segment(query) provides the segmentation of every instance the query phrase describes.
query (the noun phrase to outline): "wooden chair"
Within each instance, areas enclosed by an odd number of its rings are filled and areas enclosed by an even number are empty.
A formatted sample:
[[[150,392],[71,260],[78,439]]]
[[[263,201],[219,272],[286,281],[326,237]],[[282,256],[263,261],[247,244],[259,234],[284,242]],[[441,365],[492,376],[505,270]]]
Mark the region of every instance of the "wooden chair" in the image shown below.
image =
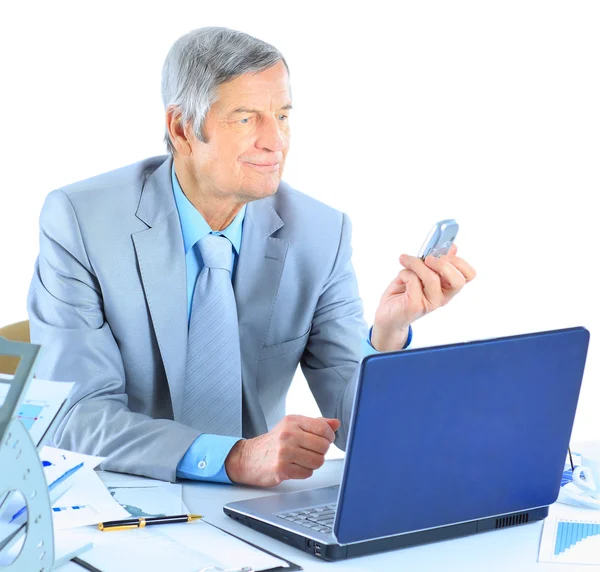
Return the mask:
[[[0,336],[12,341],[19,341],[30,342],[29,321],[23,321],[0,328]],[[18,363],[18,358],[11,356],[6,356],[0,355],[0,373],[13,374],[15,373]]]

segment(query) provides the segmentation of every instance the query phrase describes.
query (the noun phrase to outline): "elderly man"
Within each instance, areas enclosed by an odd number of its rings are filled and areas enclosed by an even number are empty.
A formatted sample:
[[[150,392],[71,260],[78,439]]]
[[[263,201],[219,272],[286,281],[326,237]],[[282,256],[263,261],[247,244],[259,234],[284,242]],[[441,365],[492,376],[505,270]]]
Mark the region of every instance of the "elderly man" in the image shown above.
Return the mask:
[[[297,191],[281,180],[290,140],[289,116],[292,106],[287,63],[277,49],[244,33],[222,28],[202,28],[181,37],[170,50],[163,68],[162,91],[166,114],[167,157],[156,157],[53,191],[47,198],[40,217],[40,249],[28,300],[32,340],[44,347],[38,377],[78,381],[53,438],[55,446],[107,457],[102,467],[171,481],[177,477],[272,486],[291,478],[308,478],[322,463],[331,442],[345,446],[359,360],[365,352],[399,350],[409,345],[411,322],[448,302],[476,273],[453,249],[449,255],[425,260],[403,255],[399,273],[383,294],[370,335],[366,327],[351,258],[351,229],[347,216]],[[299,362],[324,417],[284,416],[285,397]]]

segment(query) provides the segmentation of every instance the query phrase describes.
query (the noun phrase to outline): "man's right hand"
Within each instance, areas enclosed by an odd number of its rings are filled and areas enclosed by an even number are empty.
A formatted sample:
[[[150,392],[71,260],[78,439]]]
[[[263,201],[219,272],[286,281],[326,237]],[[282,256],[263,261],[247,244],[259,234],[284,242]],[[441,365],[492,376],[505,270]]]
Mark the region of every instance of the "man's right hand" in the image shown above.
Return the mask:
[[[340,426],[340,420],[325,418],[313,418],[297,415],[287,415],[272,430],[265,434],[248,440],[240,440],[234,445],[225,461],[225,469],[230,479],[235,483],[267,487],[275,486],[288,479],[304,479],[310,477],[314,471],[323,465],[326,453],[335,437],[335,432]]]

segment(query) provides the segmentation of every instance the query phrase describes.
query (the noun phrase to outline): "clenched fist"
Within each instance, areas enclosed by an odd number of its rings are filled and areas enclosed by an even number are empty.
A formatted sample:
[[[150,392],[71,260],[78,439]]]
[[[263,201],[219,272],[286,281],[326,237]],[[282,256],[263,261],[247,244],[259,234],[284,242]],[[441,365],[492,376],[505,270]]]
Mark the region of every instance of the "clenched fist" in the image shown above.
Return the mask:
[[[335,437],[335,433],[341,424],[338,419],[313,418],[297,415],[287,415],[272,430],[265,434],[252,439],[238,441],[231,450],[225,462],[225,468],[230,479],[236,483],[267,487],[275,486],[288,479],[304,479],[310,477],[314,471],[323,465],[325,455]]]

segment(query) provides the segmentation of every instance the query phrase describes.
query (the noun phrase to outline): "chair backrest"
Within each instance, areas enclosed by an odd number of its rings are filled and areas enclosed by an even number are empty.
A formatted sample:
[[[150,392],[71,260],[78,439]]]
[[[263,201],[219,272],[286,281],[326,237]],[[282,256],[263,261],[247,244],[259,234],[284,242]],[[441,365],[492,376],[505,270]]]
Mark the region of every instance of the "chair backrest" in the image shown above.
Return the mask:
[[[23,321],[0,328],[0,336],[12,341],[17,341],[30,342],[29,321]],[[18,363],[18,358],[11,356],[6,356],[0,355],[0,373],[13,374],[15,373]]]

